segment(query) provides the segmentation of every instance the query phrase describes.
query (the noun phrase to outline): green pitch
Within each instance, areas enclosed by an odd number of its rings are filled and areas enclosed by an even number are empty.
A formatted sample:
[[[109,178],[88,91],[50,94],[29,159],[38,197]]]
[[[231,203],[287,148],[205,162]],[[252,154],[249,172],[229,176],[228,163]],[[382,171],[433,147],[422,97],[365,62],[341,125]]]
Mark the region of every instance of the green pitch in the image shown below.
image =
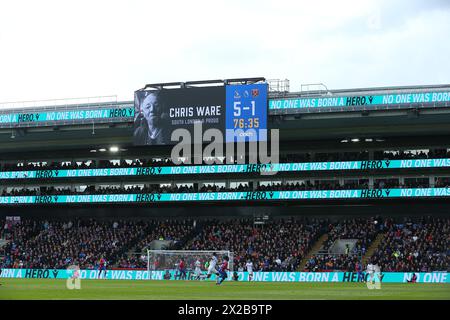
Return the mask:
[[[116,280],[82,280],[80,290],[67,290],[65,280],[45,279],[0,279],[0,299],[39,299],[43,300],[56,299],[146,299],[154,300],[159,299],[177,300],[190,299],[263,299],[273,300],[280,299],[424,299],[450,299],[450,285],[446,284],[382,284],[381,290],[369,290],[364,283],[289,283],[275,282],[271,283],[265,282],[225,282],[219,287],[214,282],[176,281],[138,281]]]

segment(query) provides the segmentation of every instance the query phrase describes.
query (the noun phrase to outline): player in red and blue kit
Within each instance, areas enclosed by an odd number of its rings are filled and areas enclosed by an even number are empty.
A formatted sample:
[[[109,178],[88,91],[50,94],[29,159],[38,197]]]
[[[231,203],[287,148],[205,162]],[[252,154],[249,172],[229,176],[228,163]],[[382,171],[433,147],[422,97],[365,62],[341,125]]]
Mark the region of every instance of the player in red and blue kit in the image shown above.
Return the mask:
[[[178,264],[179,272],[179,279],[186,279],[186,270],[185,263],[183,259],[180,259],[179,266]]]
[[[361,262],[357,262],[356,267],[356,269],[358,277],[358,281],[365,282],[365,280],[363,272],[363,268]]]
[[[223,258],[224,260],[219,268],[218,273],[219,273],[217,279],[216,285],[220,285],[227,277],[227,275],[226,271],[230,269],[228,269],[228,264],[229,258],[230,257],[226,256]]]
[[[102,257],[99,261],[99,267],[98,265],[99,272],[98,277],[99,279],[102,273],[103,270],[104,272],[104,276],[106,279],[106,260]]]

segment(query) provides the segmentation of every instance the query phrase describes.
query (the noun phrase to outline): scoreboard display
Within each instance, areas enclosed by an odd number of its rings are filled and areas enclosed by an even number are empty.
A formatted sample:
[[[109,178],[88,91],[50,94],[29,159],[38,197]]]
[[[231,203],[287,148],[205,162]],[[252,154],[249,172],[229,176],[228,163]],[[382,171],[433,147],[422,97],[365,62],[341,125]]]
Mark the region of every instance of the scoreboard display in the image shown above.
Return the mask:
[[[247,141],[267,141],[267,84],[252,84],[250,85],[230,85],[226,87],[226,142]]]
[[[135,91],[134,129],[133,140],[135,145],[164,145],[177,144],[171,138],[174,131],[178,129],[185,129],[194,136],[194,124],[202,124],[202,131],[209,129],[216,129],[221,132],[226,143],[267,141],[268,88],[266,82],[257,84],[246,84],[205,87],[192,87],[173,89],[145,90]]]

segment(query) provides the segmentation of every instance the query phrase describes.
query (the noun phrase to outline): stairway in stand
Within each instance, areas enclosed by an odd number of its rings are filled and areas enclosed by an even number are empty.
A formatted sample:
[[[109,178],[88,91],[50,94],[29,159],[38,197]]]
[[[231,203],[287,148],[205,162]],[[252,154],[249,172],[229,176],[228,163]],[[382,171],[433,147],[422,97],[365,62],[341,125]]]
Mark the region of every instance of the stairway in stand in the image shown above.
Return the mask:
[[[365,254],[362,259],[364,269],[367,264],[369,258],[373,255],[386,234],[384,233],[379,233],[376,238],[372,243]]]
[[[328,234],[326,233],[327,234],[323,234],[315,243],[312,247],[310,251],[304,256],[297,270],[298,271],[303,271],[307,263],[311,256],[317,254],[322,247],[324,242],[328,239]]]

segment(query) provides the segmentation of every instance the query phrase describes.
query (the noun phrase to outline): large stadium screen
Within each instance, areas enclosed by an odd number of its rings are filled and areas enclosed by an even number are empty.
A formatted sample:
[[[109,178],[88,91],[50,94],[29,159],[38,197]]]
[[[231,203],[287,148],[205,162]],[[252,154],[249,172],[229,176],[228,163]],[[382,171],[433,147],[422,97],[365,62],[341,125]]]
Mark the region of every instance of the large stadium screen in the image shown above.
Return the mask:
[[[235,142],[245,137],[245,141],[267,141],[267,84],[254,84],[252,85],[231,85],[226,87],[226,122],[227,142]]]
[[[177,129],[186,129],[195,139],[194,124],[201,124],[202,134],[209,129],[218,129],[221,133],[225,142],[233,142],[237,140],[250,141],[265,140],[267,125],[267,84],[255,84],[253,85],[238,85],[152,90],[139,90],[135,92],[134,144],[139,146],[150,145],[172,145],[178,143],[178,140],[172,141],[172,133]]]

